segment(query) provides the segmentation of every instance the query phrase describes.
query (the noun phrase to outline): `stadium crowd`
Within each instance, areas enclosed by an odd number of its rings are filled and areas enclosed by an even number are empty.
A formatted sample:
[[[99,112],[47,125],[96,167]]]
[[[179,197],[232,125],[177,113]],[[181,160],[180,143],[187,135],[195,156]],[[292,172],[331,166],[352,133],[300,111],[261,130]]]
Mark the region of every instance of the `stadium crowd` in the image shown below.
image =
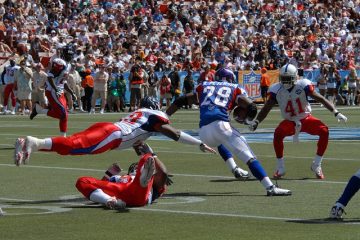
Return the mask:
[[[145,95],[158,97],[168,105],[182,93],[191,92],[196,84],[192,76],[192,72],[200,72],[199,81],[213,81],[216,67],[221,64],[234,71],[245,70],[275,70],[289,62],[300,69],[321,69],[318,85],[320,91],[327,88],[321,86],[335,79],[337,88],[344,85],[336,75],[338,70],[352,70],[347,79],[358,84],[351,88],[353,98],[348,98],[348,104],[360,103],[354,99],[359,92],[359,79],[354,70],[360,63],[359,27],[360,23],[360,0],[329,1],[313,0],[273,0],[204,1],[100,0],[27,0],[5,0],[0,5],[0,60],[5,66],[1,76],[0,88],[2,113],[15,114],[16,99],[19,103],[20,114],[30,113],[34,102],[46,105],[43,85],[53,60],[60,57],[69,64],[68,84],[73,90],[77,97],[75,104],[79,111],[94,113],[97,98],[101,98],[100,111],[125,111],[125,101],[130,100],[129,112],[135,109]],[[67,96],[69,112],[74,111],[74,103],[71,96]],[[179,70],[188,72],[183,84],[180,84]],[[124,99],[127,86],[130,92],[130,99]],[[159,77],[154,72],[167,72]],[[331,98],[334,92],[325,91]],[[127,71],[129,83],[125,81]],[[12,107],[7,103],[10,99]]]

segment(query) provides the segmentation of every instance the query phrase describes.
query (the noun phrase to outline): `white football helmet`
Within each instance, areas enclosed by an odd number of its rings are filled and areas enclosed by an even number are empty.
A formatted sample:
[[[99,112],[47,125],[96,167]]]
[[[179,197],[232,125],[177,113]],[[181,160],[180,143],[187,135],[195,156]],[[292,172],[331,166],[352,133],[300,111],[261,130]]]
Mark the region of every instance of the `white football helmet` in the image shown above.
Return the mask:
[[[294,65],[290,64],[287,64],[282,67],[281,67],[279,75],[279,80],[283,85],[286,89],[288,89],[292,87],[297,79],[298,71],[296,67]]]

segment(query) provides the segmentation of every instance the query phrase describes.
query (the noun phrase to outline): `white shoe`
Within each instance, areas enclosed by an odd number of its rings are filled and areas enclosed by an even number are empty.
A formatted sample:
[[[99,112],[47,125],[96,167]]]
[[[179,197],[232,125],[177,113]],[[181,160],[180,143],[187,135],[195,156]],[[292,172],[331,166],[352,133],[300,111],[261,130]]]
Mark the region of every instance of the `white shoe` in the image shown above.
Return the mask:
[[[267,189],[267,196],[287,196],[292,195],[292,192],[291,191],[286,189],[282,189],[276,186],[277,185],[273,185]]]
[[[344,206],[341,204],[337,202],[331,209],[330,211],[329,218],[331,219],[338,220],[342,220],[342,215],[345,214],[346,214],[344,210]]]
[[[31,153],[37,148],[36,145],[36,138],[31,136],[27,136],[25,140],[25,144],[24,155],[23,164],[25,164],[29,163]]]
[[[314,161],[311,166],[311,169],[315,174],[318,179],[323,179],[325,178],[323,173],[322,170],[321,165],[316,165]]]
[[[284,175],[285,177],[286,172],[284,167],[281,167],[277,169],[273,175],[273,179],[281,179]]]
[[[104,114],[104,110],[102,108],[100,111],[100,114]]]
[[[10,113],[10,115],[15,115],[15,113],[16,115],[15,110],[12,110]]]
[[[110,197],[112,198],[108,199],[105,205],[107,208],[111,209],[115,209],[120,210],[125,208],[126,207],[126,203],[121,200],[122,199],[118,199],[115,197]]]
[[[95,114],[95,109],[90,109],[92,110],[88,113],[91,114]]]
[[[25,146],[25,139],[23,138],[18,138],[15,143],[14,158],[14,162],[17,166],[21,166],[19,165],[23,164],[24,157],[24,153],[26,149]]]
[[[147,186],[155,172],[155,162],[153,157],[149,157],[145,162],[141,171],[140,180],[140,185],[145,188]]]
[[[245,170],[244,170],[237,166],[238,167],[236,167],[232,170],[232,174],[233,173],[235,178],[241,180],[247,180],[249,177],[249,172]]]

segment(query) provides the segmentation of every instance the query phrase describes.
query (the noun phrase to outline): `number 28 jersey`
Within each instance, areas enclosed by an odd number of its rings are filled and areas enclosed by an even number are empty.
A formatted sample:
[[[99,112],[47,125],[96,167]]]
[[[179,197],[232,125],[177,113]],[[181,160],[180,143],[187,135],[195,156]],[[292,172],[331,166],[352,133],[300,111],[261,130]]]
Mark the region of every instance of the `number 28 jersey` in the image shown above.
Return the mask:
[[[314,91],[314,87],[310,81],[306,79],[302,79],[297,81],[294,86],[290,91],[283,87],[282,83],[277,83],[271,86],[269,90],[270,97],[276,100],[278,104],[283,118],[292,121],[300,120],[305,118],[310,115],[311,111],[311,107],[308,98],[308,94]]]
[[[200,108],[200,127],[204,126],[218,120],[223,121],[230,122],[228,110],[229,111],[235,107],[238,96],[247,96],[246,91],[237,84],[234,84],[226,82],[204,82],[196,88],[196,92],[198,96]]]

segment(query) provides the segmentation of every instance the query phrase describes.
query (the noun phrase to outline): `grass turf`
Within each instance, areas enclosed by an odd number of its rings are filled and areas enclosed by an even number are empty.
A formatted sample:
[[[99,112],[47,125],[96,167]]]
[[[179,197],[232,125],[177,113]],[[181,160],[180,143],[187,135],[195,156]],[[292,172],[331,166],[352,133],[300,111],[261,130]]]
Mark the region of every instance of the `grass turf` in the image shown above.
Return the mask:
[[[277,182],[283,187],[291,189],[294,195],[290,197],[265,197],[265,191],[257,180],[243,182],[234,180],[219,156],[202,153],[195,147],[174,142],[153,139],[148,142],[173,174],[174,183],[164,197],[151,206],[119,212],[108,210],[85,201],[73,186],[77,178],[86,175],[101,177],[104,171],[111,163],[118,161],[125,170],[131,162],[138,161],[133,150],[111,151],[103,154],[90,156],[62,156],[52,153],[34,153],[29,165],[18,168],[13,165],[13,144],[17,136],[32,135],[42,137],[52,136],[58,134],[58,122],[53,119],[39,116],[31,122],[27,117],[0,116],[1,135],[0,146],[0,204],[6,216],[0,217],[0,239],[101,239],[110,238],[133,239],[303,239],[360,239],[359,227],[360,221],[359,196],[355,196],[346,209],[348,213],[342,223],[326,221],[330,208],[339,196],[351,176],[359,167],[359,158],[358,141],[330,140],[323,166],[326,180],[317,180],[309,168],[316,149],[316,141],[302,141],[297,144],[285,142],[285,152],[287,172],[285,179]],[[97,121],[115,121],[125,114],[112,114],[98,115],[76,114],[70,115],[69,126],[69,134],[82,130]],[[360,112],[359,108],[341,109],[349,118],[347,125],[337,123],[333,115],[325,110],[316,107],[313,113],[331,127],[359,128]],[[270,176],[275,168],[275,159],[271,142],[252,142],[250,144]],[[197,129],[198,111],[180,111],[171,118],[175,127],[186,130]],[[280,120],[279,113],[275,109],[259,127],[271,132]],[[248,129],[237,124],[236,126],[246,133]],[[237,161],[241,167],[246,168],[243,163]]]

